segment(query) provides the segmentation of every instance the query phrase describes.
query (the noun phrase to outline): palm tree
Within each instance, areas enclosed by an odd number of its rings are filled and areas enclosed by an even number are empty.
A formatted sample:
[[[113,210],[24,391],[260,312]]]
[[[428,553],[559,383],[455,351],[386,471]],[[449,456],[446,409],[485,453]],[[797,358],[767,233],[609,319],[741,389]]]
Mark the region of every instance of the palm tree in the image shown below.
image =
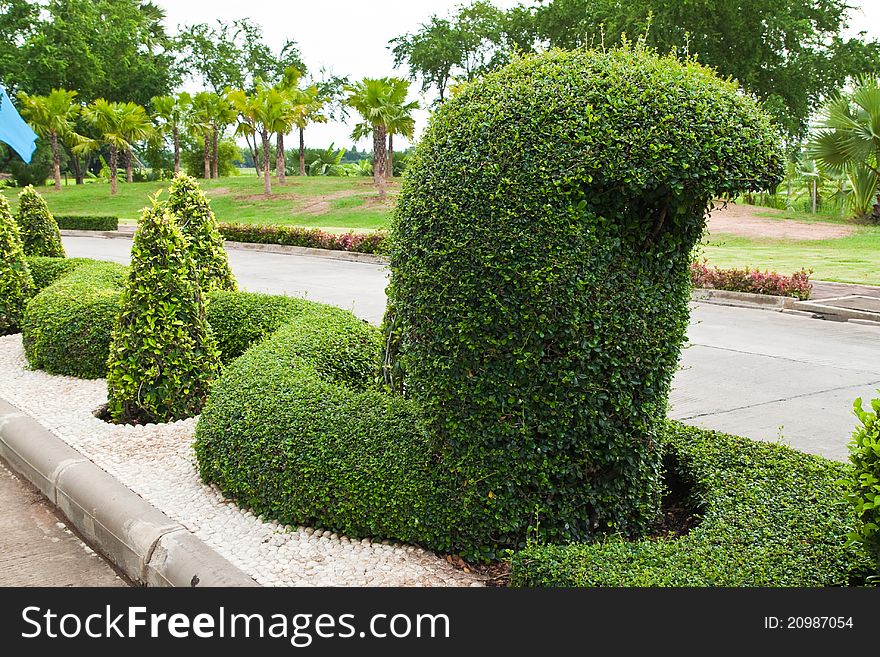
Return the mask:
[[[118,154],[120,150],[125,151],[131,147],[128,138],[128,131],[126,127],[127,117],[122,103],[110,102],[102,98],[90,104],[84,111],[84,115],[87,121],[93,125],[100,135],[99,141],[107,145],[110,152],[110,160],[109,165],[110,171],[111,195],[115,195],[117,191],[117,180]],[[96,144],[92,139],[82,144],[80,150],[90,149]]]
[[[230,92],[229,97],[240,116],[237,133],[255,136],[259,134],[262,145],[262,168],[264,184],[264,195],[271,197],[270,157],[272,136],[281,131],[289,129],[289,100],[281,90],[258,81],[253,95],[240,90]]]
[[[838,95],[827,102],[821,111],[815,134],[807,146],[807,154],[822,168],[833,174],[845,174],[854,190],[861,190],[849,196],[855,211],[863,215],[871,213],[875,220],[880,220],[880,195],[874,200],[880,177],[880,81],[876,78],[865,78],[859,82],[857,87],[852,93]]]
[[[152,123],[144,107],[132,102],[120,103],[120,106],[123,120],[122,127],[123,134],[128,145],[123,150],[126,173],[126,181],[129,183],[133,182],[133,144],[156,138],[156,133]]]
[[[75,141],[79,137],[75,130],[75,120],[81,111],[81,107],[75,100],[78,92],[62,89],[52,89],[48,95],[42,96],[19,93],[18,97],[22,104],[21,112],[24,117],[41,137],[48,138],[50,142],[53,160],[53,176],[56,190],[61,191],[60,156],[59,144],[61,140]]]
[[[407,104],[406,99],[409,90],[410,82],[399,78],[391,78],[392,90],[390,101],[393,108],[393,113],[387,125],[388,141],[388,152],[387,175],[389,179],[393,177],[393,157],[394,153],[393,138],[395,134],[399,134],[408,139],[412,139],[414,134],[415,122],[412,112],[419,109],[419,104],[416,100]]]
[[[211,179],[211,149],[214,126],[213,119],[216,105],[213,92],[203,91],[196,94],[193,98],[188,122],[190,133],[195,137],[202,139],[203,143],[203,160],[204,164],[203,175],[205,179]]]
[[[374,181],[378,188],[380,197],[384,197],[387,161],[387,127],[394,117],[395,108],[392,98],[394,91],[394,84],[391,78],[365,78],[356,84],[347,86],[346,89],[349,93],[346,103],[360,113],[365,122],[353,130],[353,138],[357,139],[363,136],[366,131],[371,131],[373,136],[373,145]]]
[[[187,122],[187,116],[192,103],[192,97],[187,92],[182,92],[173,97],[169,95],[153,97],[151,103],[155,117],[160,123],[160,132],[166,134],[170,132],[172,140],[174,156],[174,175],[178,174],[180,170],[180,127]]]
[[[313,85],[304,89],[297,89],[293,95],[294,113],[294,126],[298,129],[299,137],[299,176],[306,176],[304,130],[311,123],[326,123],[328,119],[323,113],[323,109],[327,101],[326,97],[322,97],[317,86]]]
[[[212,93],[211,118],[210,122],[212,133],[211,177],[215,179],[219,178],[219,142],[220,136],[225,130],[227,126],[235,122],[238,115],[237,111],[228,99],[224,96]]]

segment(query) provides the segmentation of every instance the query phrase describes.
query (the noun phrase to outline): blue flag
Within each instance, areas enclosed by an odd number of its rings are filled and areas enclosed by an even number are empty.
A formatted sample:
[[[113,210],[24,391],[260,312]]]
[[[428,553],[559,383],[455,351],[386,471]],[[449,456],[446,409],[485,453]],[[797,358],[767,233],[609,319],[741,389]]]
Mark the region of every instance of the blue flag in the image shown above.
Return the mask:
[[[0,140],[16,151],[25,163],[30,163],[32,155],[36,149],[36,142],[37,136],[27,123],[22,119],[13,105],[5,89],[0,84]]]

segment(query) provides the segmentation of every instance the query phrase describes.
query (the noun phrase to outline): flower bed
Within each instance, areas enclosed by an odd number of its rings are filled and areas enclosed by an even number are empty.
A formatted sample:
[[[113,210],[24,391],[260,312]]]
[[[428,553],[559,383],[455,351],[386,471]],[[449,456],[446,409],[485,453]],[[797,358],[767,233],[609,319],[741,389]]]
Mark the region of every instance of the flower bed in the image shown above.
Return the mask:
[[[272,244],[373,254],[381,254],[385,252],[387,244],[387,233],[380,231],[368,233],[354,233],[334,234],[315,229],[311,229],[294,226],[284,226],[249,224],[221,223],[219,229],[224,238],[231,241],[249,243]]]
[[[788,276],[774,272],[746,269],[709,267],[705,262],[693,262],[690,268],[692,283],[695,288],[714,289],[777,296],[795,297],[800,300],[810,299],[812,284],[809,280],[812,270],[803,269]]]

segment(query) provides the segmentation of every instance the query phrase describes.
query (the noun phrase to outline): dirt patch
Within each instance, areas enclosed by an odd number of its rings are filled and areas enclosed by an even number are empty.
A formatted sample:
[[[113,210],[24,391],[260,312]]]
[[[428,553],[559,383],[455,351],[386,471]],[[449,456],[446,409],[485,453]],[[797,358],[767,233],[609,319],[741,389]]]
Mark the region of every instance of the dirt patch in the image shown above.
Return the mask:
[[[207,194],[210,196],[221,196],[230,194],[230,189],[225,187],[220,187],[207,190]]]
[[[786,219],[780,219],[758,216],[758,213],[774,213],[774,210],[747,205],[729,204],[725,207],[714,210],[708,220],[708,230],[710,235],[725,234],[741,236],[802,241],[814,241],[841,238],[854,234],[857,230],[851,226],[829,223],[817,222],[813,223]]]

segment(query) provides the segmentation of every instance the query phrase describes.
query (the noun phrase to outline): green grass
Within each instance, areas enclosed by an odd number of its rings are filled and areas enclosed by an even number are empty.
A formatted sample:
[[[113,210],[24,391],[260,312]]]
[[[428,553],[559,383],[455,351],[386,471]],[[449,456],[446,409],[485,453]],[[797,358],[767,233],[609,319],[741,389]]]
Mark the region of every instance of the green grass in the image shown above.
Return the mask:
[[[251,173],[208,181],[200,181],[209,198],[219,222],[254,223],[316,227],[332,232],[363,231],[387,228],[393,201],[380,203],[371,179],[364,177],[289,177],[286,186],[278,186],[273,179],[273,197],[267,200],[262,193],[262,180]],[[57,192],[51,187],[38,188],[54,214],[106,214],[118,216],[123,222],[134,222],[152,194],[161,191],[166,195],[169,181],[126,184],[120,181],[118,194],[111,197],[108,184],[70,185]],[[2,191],[17,208],[17,189],[5,189]],[[389,182],[389,197],[393,198],[400,181]]]
[[[872,285],[880,285],[880,226],[861,223],[835,216],[756,208],[756,216],[772,220],[794,220],[813,223],[847,224],[853,226],[856,232],[852,235],[833,239],[807,241],[774,239],[762,237],[745,237],[715,232],[705,238],[701,247],[701,255],[707,258],[710,265],[722,267],[747,267],[787,274],[804,268],[813,270],[812,279]]]

